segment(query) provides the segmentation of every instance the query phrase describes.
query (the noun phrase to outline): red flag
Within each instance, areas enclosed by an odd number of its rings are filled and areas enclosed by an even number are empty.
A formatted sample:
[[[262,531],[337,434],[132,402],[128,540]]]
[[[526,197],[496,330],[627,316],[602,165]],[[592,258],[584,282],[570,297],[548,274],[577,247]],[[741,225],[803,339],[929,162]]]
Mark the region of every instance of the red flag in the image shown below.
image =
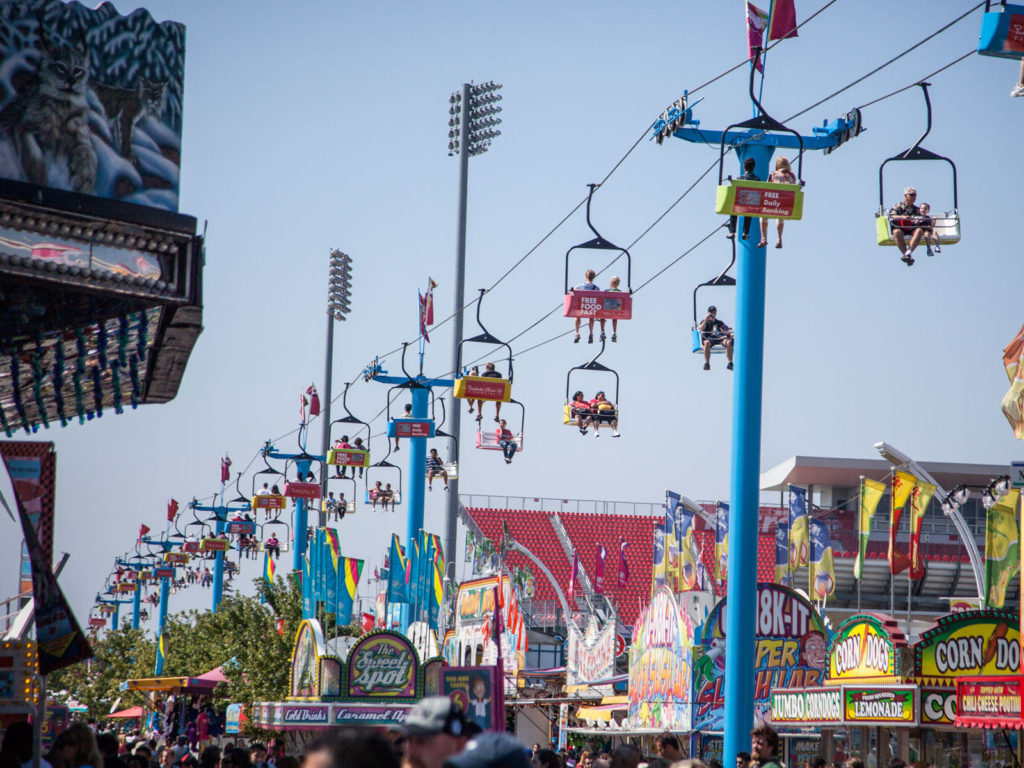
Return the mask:
[[[625,554],[628,543],[625,539],[621,539],[620,544],[617,585],[619,590],[624,589],[628,583],[629,577],[629,572]]]
[[[140,525],[138,540],[137,543],[141,543],[143,537],[150,532],[150,528],[144,524]]]
[[[167,506],[167,519],[169,522],[173,522],[179,509],[179,504],[176,500],[172,498],[169,502]]]
[[[573,553],[573,564],[569,584],[569,598],[572,599],[574,595],[575,588],[578,578],[579,565],[578,558],[578,554],[575,550]]]
[[[748,57],[755,62],[756,70],[764,72],[760,57],[754,49],[763,48],[764,33],[768,23],[768,14],[748,1],[746,7],[747,13]]]
[[[365,633],[373,630],[375,626],[375,617],[373,614],[364,612],[361,617],[361,627]]]
[[[795,6],[794,0],[774,0],[771,6],[771,17],[768,24],[768,40],[775,40],[798,36]]]
[[[604,594],[605,570],[605,560],[607,555],[607,551],[603,545],[599,545],[595,570],[595,577],[594,590],[596,594]]]
[[[230,468],[232,463],[229,457],[226,454],[225,457],[221,459],[220,466],[220,475],[221,483],[225,483],[229,481],[230,477]]]
[[[494,621],[494,634],[498,651],[496,665],[497,669],[495,690],[491,693],[494,700],[492,703],[493,712],[501,713],[505,712],[504,688],[505,684],[504,665],[501,640],[503,632],[501,609],[496,607],[493,615]],[[494,729],[504,732],[505,728],[505,722],[493,724]],[[500,580],[498,588],[500,593]],[[495,599],[496,606],[498,601]]]
[[[309,416],[319,416],[321,411],[320,404],[320,400],[315,385],[311,384],[309,388],[306,389],[306,394],[310,395],[310,401]]]
[[[420,332],[426,342],[430,341],[427,330],[427,326],[434,324],[433,309],[433,298],[432,293],[437,284],[432,279],[428,278],[428,287],[425,295],[418,293],[419,301],[419,310]]]

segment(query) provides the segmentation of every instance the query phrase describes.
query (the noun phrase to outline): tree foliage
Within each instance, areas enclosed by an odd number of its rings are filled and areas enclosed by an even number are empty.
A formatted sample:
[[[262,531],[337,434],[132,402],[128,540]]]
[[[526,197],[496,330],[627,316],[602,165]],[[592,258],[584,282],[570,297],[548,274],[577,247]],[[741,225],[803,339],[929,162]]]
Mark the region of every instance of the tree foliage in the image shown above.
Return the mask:
[[[301,619],[301,591],[294,579],[279,577],[273,585],[256,578],[257,596],[229,596],[221,602],[216,613],[192,610],[168,616],[164,635],[165,660],[162,676],[198,676],[221,665],[228,682],[216,689],[213,699],[218,707],[234,702],[249,704],[255,701],[280,701],[288,694],[291,648]],[[78,664],[51,675],[47,686],[52,690],[62,689],[89,709],[89,716],[99,718],[109,713],[111,705],[120,695],[123,707],[144,703],[143,695],[136,692],[121,692],[118,687],[126,679],[155,676],[156,638],[145,636],[141,630],[120,629],[92,642],[96,657],[90,662]],[[277,628],[279,619],[283,625],[280,633]]]

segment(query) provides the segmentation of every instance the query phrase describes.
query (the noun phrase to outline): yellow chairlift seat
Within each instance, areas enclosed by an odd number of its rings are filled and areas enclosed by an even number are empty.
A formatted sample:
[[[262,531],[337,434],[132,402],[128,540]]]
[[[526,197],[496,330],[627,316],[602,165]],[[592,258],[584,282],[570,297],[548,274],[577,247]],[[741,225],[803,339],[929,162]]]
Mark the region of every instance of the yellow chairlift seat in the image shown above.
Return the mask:
[[[908,242],[913,231],[914,223],[912,219],[905,220],[901,217],[890,217],[886,209],[880,209],[876,217],[876,225],[877,243],[881,246],[896,246],[892,233],[894,219],[897,224],[904,224],[896,227],[905,230],[904,236]],[[950,245],[958,243],[961,238],[960,218],[957,209],[938,215],[932,215],[934,234],[938,237],[939,245]]]
[[[504,378],[466,375],[456,378],[454,389],[455,398],[501,402],[508,402],[511,397],[511,381]]]

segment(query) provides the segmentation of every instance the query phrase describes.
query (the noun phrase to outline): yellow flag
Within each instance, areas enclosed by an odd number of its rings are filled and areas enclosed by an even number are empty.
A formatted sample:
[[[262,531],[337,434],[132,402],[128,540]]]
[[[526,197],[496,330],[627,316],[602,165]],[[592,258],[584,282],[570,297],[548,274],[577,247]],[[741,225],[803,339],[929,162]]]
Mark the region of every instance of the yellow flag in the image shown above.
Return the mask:
[[[858,527],[858,552],[854,565],[854,578],[858,580],[862,578],[863,565],[873,517],[878,505],[886,490],[886,485],[878,481],[862,478],[861,485]]]
[[[896,539],[903,511],[910,495],[917,481],[915,475],[898,470],[893,474],[892,485],[890,529],[888,545],[888,558],[891,574],[897,574],[908,568],[910,564],[909,558],[896,547]]]
[[[1010,388],[1004,396],[1001,405],[1004,414],[1012,426],[1015,438],[1024,439],[1024,325],[1003,352],[1003,362],[1005,370],[1010,381]]]
[[[987,511],[986,522],[985,577],[986,608],[1003,608],[1007,585],[1020,567],[1019,533],[1017,511],[1021,490],[1013,488],[1002,500]]]

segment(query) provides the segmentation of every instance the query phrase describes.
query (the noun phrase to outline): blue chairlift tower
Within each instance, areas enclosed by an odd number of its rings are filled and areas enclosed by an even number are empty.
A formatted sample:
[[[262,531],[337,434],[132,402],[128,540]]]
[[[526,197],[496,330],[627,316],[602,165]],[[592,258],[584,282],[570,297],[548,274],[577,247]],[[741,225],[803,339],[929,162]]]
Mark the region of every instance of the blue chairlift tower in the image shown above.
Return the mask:
[[[733,396],[732,468],[731,472],[727,601],[726,635],[728,666],[725,675],[725,729],[722,764],[733,765],[737,752],[749,750],[749,732],[753,726],[754,690],[753,680],[757,583],[757,552],[765,306],[766,250],[752,235],[746,240],[736,234],[738,245],[735,382]],[[693,143],[720,145],[718,212],[742,216],[747,213],[768,218],[799,218],[802,201],[802,158],[804,151],[821,150],[827,153],[862,131],[858,109],[813,131],[811,136],[803,136],[767,115],[754,93],[754,65],[750,65],[749,94],[756,116],[718,131],[700,128],[686,102],[686,93],[654,125],[654,138],[660,143],[670,135]],[[792,185],[772,185],[729,178],[730,184],[723,183],[722,170],[727,145],[736,155],[742,169],[745,159],[753,158],[757,177],[766,180],[775,148],[798,150],[798,184],[795,190],[780,188]],[[788,194],[789,210],[761,214],[778,194],[767,187],[777,187]],[[755,48],[754,62],[761,53]]]

